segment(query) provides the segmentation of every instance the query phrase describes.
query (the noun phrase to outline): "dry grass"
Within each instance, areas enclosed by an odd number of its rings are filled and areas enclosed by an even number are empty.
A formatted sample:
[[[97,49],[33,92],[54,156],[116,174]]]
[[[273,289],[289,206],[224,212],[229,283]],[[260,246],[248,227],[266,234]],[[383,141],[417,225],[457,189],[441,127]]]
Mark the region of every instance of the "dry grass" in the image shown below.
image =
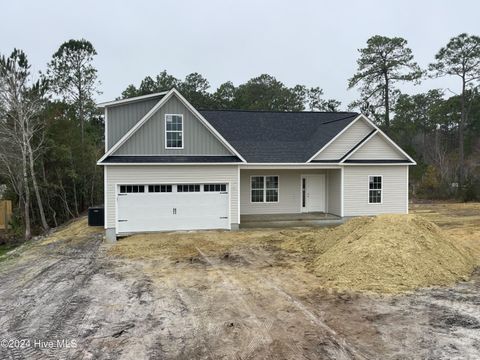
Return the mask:
[[[459,244],[468,249],[475,258],[479,267],[480,265],[480,203],[439,203],[437,204],[415,204],[411,205],[411,213],[417,214],[437,224],[450,237]]]
[[[124,238],[117,242],[108,252],[112,255],[132,259],[155,259],[163,257],[175,261],[189,259],[199,256],[198,248],[207,255],[216,256],[221,255],[235,248],[261,246],[269,242],[282,241],[286,236],[282,235],[283,231],[265,230],[259,230],[257,231],[243,231],[239,232],[217,231],[187,232],[156,233],[135,235]]]
[[[312,272],[318,276],[318,286],[345,291],[371,291],[381,293],[394,293],[412,290],[416,288],[449,284],[468,277],[475,264],[480,264],[480,204],[440,204],[436,205],[413,205],[412,213],[423,216],[383,216],[376,218],[356,218],[341,226],[333,228],[310,228],[249,230],[237,232],[212,231],[139,234],[122,239],[108,250],[114,256],[140,260],[155,260],[165,259],[171,262],[187,261],[200,257],[198,249],[209,256],[220,257],[227,253],[254,253],[258,250],[272,254],[279,251],[288,255],[288,261],[276,262],[275,266],[289,269],[288,271]],[[424,219],[435,222],[439,227]]]
[[[86,237],[92,235],[101,233],[104,229],[100,227],[92,227],[88,226],[88,222],[86,217],[81,217],[71,221],[64,225],[58,228],[51,234],[43,240],[41,241],[40,245],[45,245],[62,240],[67,240],[71,241],[78,240],[82,241]]]

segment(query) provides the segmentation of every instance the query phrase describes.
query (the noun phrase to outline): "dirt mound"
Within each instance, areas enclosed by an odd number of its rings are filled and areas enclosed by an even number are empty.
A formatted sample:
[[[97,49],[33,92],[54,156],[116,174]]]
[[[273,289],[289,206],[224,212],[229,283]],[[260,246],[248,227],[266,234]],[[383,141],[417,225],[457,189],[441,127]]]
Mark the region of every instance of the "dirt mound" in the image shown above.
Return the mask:
[[[382,215],[374,218],[356,218],[337,228],[329,231],[328,241],[320,241],[314,246],[318,255],[313,259],[312,270],[321,279],[322,286],[342,290],[370,291],[384,293],[394,293],[411,290],[421,287],[447,285],[469,277],[476,263],[466,250],[456,244],[436,225],[417,215]]]
[[[103,231],[103,227],[92,227],[88,225],[87,217],[79,217],[57,228],[47,237],[42,241],[42,244],[48,244],[59,240],[74,239],[81,239],[87,236],[100,233]]]

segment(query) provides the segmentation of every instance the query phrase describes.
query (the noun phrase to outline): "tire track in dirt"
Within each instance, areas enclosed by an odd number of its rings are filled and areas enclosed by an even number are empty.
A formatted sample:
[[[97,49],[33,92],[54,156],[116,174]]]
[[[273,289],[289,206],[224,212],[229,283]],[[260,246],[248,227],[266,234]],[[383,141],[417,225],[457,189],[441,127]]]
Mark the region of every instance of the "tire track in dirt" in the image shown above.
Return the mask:
[[[85,287],[93,275],[98,270],[95,261],[97,251],[101,241],[99,236],[91,238],[87,238],[82,246],[82,256],[76,256],[64,255],[53,250],[58,250],[59,243],[52,249],[52,246],[43,247],[37,246],[29,251],[35,251],[36,257],[27,263],[29,267],[24,267],[23,263],[15,264],[0,275],[4,291],[0,293],[2,300],[2,326],[0,332],[2,338],[15,339],[30,339],[32,345],[35,340],[47,341],[66,340],[78,340],[78,326],[82,321],[83,315],[89,302],[89,298],[79,294]],[[32,346],[19,349],[9,349],[10,357],[14,359],[38,359],[67,358],[71,350],[64,347],[57,347],[53,349]],[[28,273],[37,268],[33,274]],[[3,282],[5,278],[9,279]]]
[[[286,301],[295,307],[301,314],[318,328],[322,329],[329,341],[331,345],[327,350],[330,354],[332,358],[339,359],[367,359],[369,358],[356,349],[340,336],[330,327],[311,311],[300,301],[280,288],[272,279],[261,278],[250,273],[248,275],[253,277],[255,281],[274,291],[278,295],[279,295]],[[236,282],[233,276],[225,274],[218,262],[208,257],[200,248],[196,247],[197,251],[208,264],[217,270],[224,280],[227,283],[235,289],[234,283]],[[247,347],[247,356],[242,358],[249,358],[259,344],[253,340]],[[240,298],[245,306],[246,310],[253,314],[252,309],[248,304],[248,301],[240,294],[236,298]],[[259,328],[263,329],[262,336],[272,341],[269,331],[271,327],[267,329],[264,326]],[[290,347],[292,351],[292,358],[305,358],[302,353]],[[246,258],[245,260],[252,265]],[[273,324],[274,319],[271,319]]]

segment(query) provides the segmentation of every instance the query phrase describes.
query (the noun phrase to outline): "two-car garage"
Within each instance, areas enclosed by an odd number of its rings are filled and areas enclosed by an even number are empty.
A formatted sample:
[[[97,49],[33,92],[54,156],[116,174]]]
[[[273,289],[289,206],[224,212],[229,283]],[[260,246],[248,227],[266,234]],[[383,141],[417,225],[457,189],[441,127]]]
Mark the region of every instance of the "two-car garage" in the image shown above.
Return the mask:
[[[229,186],[225,183],[194,183],[180,184],[172,183],[168,184],[118,184],[116,192],[116,214],[117,233],[151,232],[156,231],[213,229],[230,229],[229,208]]]

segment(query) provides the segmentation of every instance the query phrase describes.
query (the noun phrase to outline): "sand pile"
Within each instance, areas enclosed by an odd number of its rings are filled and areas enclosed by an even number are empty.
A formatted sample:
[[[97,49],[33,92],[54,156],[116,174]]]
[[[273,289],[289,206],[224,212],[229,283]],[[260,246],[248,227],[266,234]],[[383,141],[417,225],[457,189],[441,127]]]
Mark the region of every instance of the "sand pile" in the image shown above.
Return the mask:
[[[417,215],[382,215],[374,218],[356,218],[337,228],[329,231],[328,241],[319,241],[314,249],[318,255],[313,259],[312,270],[321,280],[322,286],[342,290],[354,290],[393,293],[411,290],[415,288],[450,284],[469,277],[476,263],[468,252],[444,234],[438,226]]]

